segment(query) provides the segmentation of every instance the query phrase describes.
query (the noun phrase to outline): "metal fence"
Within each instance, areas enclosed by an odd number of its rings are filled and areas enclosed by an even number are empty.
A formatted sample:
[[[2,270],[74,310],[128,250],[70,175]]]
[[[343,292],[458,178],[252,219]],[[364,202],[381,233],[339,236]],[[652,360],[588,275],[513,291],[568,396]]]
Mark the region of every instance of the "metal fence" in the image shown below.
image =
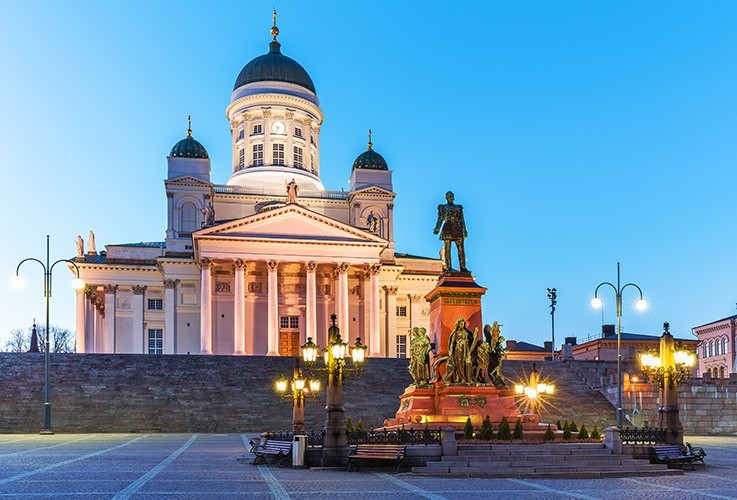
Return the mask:
[[[665,443],[667,434],[667,430],[663,429],[646,427],[644,428],[634,428],[626,427],[620,430],[620,438],[623,444],[652,444]]]
[[[407,430],[403,429],[389,431],[386,428],[378,431],[371,430],[365,431],[356,431],[348,433],[348,445],[367,444],[397,444],[418,445],[439,444],[441,441],[442,432],[441,428],[435,429],[426,428],[424,429]]]
[[[308,446],[322,446],[325,433],[324,428],[319,431],[313,431],[306,433]],[[294,433],[290,431],[277,432],[276,430],[271,432],[267,433],[267,439],[270,439],[282,441],[292,441],[294,438]]]

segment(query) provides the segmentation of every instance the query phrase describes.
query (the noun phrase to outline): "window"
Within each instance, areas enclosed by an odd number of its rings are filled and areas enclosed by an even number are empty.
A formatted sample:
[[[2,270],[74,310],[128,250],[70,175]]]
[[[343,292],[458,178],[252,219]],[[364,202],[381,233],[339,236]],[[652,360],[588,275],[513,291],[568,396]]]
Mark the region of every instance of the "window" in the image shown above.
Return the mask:
[[[299,316],[280,316],[280,328],[285,329],[299,329]]]
[[[148,329],[148,354],[163,354],[163,329]]]
[[[263,133],[262,124],[258,124],[253,126],[253,131],[252,135],[256,135],[261,134]]]
[[[396,358],[407,358],[407,335],[396,335]]]
[[[294,132],[294,136],[302,138],[302,129],[298,127],[295,127]]]
[[[253,148],[253,166],[260,166],[264,164],[264,159],[263,144],[254,144],[252,150]]]
[[[315,135],[311,135],[310,137],[310,141],[312,145],[315,145],[314,136]]]
[[[397,306],[396,309],[396,316],[405,317],[407,316],[407,307],[405,306]]]
[[[314,154],[312,153],[310,153],[310,167],[313,172],[314,172],[315,165],[314,164]]]
[[[727,346],[727,339],[728,338],[724,337],[722,339],[722,350],[721,348],[722,354],[726,354],[728,353]]]
[[[721,354],[720,351],[720,343],[718,339],[715,342],[714,350],[714,354],[715,356],[719,356]]]
[[[239,140],[242,140],[244,138],[245,134],[245,130],[244,129],[242,129],[240,130],[239,131],[237,139]]]
[[[702,346],[702,358],[706,358],[708,355],[708,346],[707,342],[704,342]]]
[[[303,166],[303,151],[301,147],[295,146],[294,147],[294,166],[300,168],[304,167]]]
[[[148,301],[148,309],[151,310],[163,310],[163,299],[155,299],[149,298]]]
[[[194,203],[188,202],[184,202],[181,207],[181,223],[180,232],[185,233],[191,233],[198,229],[196,226],[197,222],[197,210]]]
[[[714,349],[714,343],[712,338],[709,343],[709,349],[708,356],[711,357],[713,356]]]
[[[284,152],[285,152],[284,144],[273,144],[273,150],[272,165],[284,165],[285,156]]]
[[[240,169],[244,168],[245,164],[245,151],[242,147],[240,150],[239,148],[239,160],[238,165]]]

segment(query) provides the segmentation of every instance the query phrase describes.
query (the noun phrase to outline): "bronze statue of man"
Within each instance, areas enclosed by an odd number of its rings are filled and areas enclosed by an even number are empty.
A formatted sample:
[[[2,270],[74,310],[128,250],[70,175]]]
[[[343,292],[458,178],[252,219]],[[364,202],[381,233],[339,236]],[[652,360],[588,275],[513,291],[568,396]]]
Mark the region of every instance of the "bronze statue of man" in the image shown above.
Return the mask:
[[[438,205],[438,219],[434,230],[434,234],[440,234],[440,239],[444,241],[444,253],[443,251],[445,273],[452,272],[451,243],[455,242],[458,253],[459,265],[460,272],[467,272],[464,245],[464,240],[468,235],[465,224],[462,206],[454,204],[454,195],[450,190],[446,194],[447,203],[443,205]]]

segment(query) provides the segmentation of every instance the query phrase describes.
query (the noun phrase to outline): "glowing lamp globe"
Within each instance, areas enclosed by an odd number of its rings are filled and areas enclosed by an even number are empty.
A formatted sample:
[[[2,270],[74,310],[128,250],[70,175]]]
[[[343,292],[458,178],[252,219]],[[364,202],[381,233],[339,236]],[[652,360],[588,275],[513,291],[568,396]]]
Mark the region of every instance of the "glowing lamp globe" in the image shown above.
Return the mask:
[[[524,385],[520,384],[516,384],[515,387],[515,393],[520,395],[524,393],[524,389],[525,389]]]
[[[340,360],[344,359],[346,351],[346,344],[339,341],[331,345],[332,357],[336,360]]]
[[[12,287],[17,289],[21,288],[25,285],[25,281],[24,278],[19,275],[14,275],[13,277],[12,275],[10,282]]]
[[[636,304],[636,308],[641,311],[646,309],[647,307],[647,302],[643,299],[639,299]]]
[[[81,290],[85,287],[85,283],[81,278],[77,277],[72,282],[72,286],[74,290]]]
[[[309,383],[310,391],[315,392],[319,392],[320,388],[320,381],[318,380],[310,380]]]
[[[306,380],[302,378],[299,378],[294,380],[294,385],[297,391],[303,391],[305,387],[306,381]]]
[[[316,361],[318,352],[318,346],[313,342],[311,337],[308,337],[305,345],[301,346],[302,348],[303,358],[305,362],[309,363],[313,363]]]
[[[597,297],[594,297],[591,301],[591,306],[596,309],[601,308],[603,304],[601,300]]]
[[[361,343],[361,339],[358,337],[352,349],[351,353],[352,357],[354,363],[358,364],[362,363],[365,359],[365,352],[367,347]]]
[[[286,391],[288,383],[286,379],[280,379],[276,381],[276,388],[277,392],[282,393]]]

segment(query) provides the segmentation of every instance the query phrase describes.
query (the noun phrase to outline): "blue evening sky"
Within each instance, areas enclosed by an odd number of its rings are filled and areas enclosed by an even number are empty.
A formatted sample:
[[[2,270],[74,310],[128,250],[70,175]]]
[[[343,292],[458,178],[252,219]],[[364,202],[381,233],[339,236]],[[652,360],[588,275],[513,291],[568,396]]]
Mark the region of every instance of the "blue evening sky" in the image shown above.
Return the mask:
[[[323,181],[328,189],[346,188],[352,162],[365,148],[367,128],[374,129],[374,144],[394,172],[397,251],[437,257],[440,243],[432,233],[438,204],[451,189],[466,211],[468,265],[487,292],[483,312],[485,322],[500,321],[506,337],[540,344],[551,336],[546,286],[559,289],[555,339],[598,333],[603,315],[588,305],[597,283],[616,280],[616,262],[622,261],[622,280],[640,284],[651,306],[644,314],[634,310],[636,292],[624,292],[624,331],[658,334],[667,320],[676,336],[689,337],[691,327],[737,313],[734,281],[737,276],[734,187],[737,179],[737,1],[495,2],[333,2],[277,1],[282,52],[300,62],[312,76],[326,117],[321,135]],[[173,144],[185,136],[187,114],[192,114],[194,135],[211,153],[214,182],[225,183],[230,173],[231,142],[225,111],[236,75],[249,60],[268,51],[272,1],[171,2],[128,1],[22,2],[0,1],[0,131],[5,235],[0,250],[3,274],[10,277],[21,258],[45,256],[45,234],[52,235],[52,259],[74,256],[76,235],[96,231],[98,250],[111,243],[163,241],[166,225],[165,158]],[[27,264],[21,269],[29,284],[20,292],[0,285],[0,345],[12,330],[44,318],[41,267]],[[74,298],[68,270],[56,266],[51,322],[74,330]],[[614,292],[605,289],[603,321],[614,324]]]

